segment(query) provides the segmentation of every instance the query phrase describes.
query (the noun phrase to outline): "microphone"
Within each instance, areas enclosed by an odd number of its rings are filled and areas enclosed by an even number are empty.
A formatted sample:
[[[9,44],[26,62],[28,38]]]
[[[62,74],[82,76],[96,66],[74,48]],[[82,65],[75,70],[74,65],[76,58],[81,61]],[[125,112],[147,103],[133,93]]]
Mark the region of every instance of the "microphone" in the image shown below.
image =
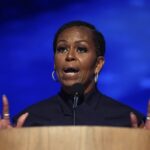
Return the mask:
[[[73,125],[76,125],[76,110],[79,100],[80,97],[83,96],[84,92],[84,88],[82,84],[81,83],[77,83],[73,85],[71,91],[71,95],[73,95]]]
[[[82,84],[81,83],[77,83],[73,85],[71,91],[71,95],[73,95],[73,109],[77,109],[76,108],[78,104],[79,99],[82,95],[83,97],[84,92],[84,88]]]

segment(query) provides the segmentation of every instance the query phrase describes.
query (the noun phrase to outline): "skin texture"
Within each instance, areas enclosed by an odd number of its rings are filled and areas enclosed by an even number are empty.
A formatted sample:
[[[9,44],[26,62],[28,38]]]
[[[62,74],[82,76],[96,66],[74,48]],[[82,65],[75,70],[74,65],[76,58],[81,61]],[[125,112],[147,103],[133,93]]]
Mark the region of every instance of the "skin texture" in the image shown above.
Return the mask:
[[[67,29],[64,30],[58,37],[56,46],[55,61],[55,68],[58,78],[61,83],[62,86],[66,92],[68,92],[71,86],[76,83],[82,83],[85,89],[85,93],[89,92],[89,91],[95,87],[95,84],[94,79],[95,75],[99,73],[99,72],[102,68],[104,63],[104,58],[101,56],[97,57],[95,45],[92,37],[92,33],[90,29],[86,27],[82,27],[76,26],[78,27],[71,27]],[[66,73],[64,70],[68,68],[74,68],[78,70],[78,72],[76,73]]]
[[[101,70],[103,66],[104,62],[104,58],[101,56],[97,57],[96,55],[96,51],[93,39],[91,30],[86,27],[81,26],[75,27],[75,26],[64,30],[58,37],[57,42],[56,48],[57,48],[55,55],[54,61],[54,66],[59,80],[62,85],[62,88],[67,92],[69,92],[71,86],[76,83],[80,82],[84,85],[85,93],[89,92],[90,91],[95,87],[95,83],[94,79],[95,75],[99,73]],[[20,116],[18,120],[16,125],[12,125],[10,120],[9,111],[9,107],[8,98],[4,95],[3,94],[2,99],[3,109],[0,118],[0,129],[18,128],[23,126],[24,123],[28,116],[28,112]],[[130,117],[131,121],[131,125],[134,129],[138,127],[138,123],[137,118],[135,114],[131,112]],[[150,129],[150,120],[146,120],[145,124],[141,124],[140,128],[149,129]],[[76,73],[66,73],[66,69],[68,69],[69,68],[74,68],[76,71]],[[147,116],[150,117],[150,100],[148,104],[148,109]]]
[[[18,128],[22,127],[25,121],[28,116],[28,113],[26,113],[22,115],[18,118],[17,124],[14,126],[11,124],[10,117],[9,115],[7,116],[5,116],[5,114],[9,114],[9,107],[8,99],[6,95],[3,95],[2,98],[3,110],[2,115],[0,119],[0,129],[7,129],[15,127]]]

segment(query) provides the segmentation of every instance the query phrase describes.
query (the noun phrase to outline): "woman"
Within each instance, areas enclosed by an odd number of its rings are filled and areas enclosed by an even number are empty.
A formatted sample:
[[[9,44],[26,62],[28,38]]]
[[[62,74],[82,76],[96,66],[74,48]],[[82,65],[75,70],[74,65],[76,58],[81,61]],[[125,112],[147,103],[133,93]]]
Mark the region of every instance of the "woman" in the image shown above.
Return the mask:
[[[74,21],[66,24],[61,27],[57,32],[55,36],[53,44],[54,50],[54,71],[52,75],[54,79],[54,72],[56,72],[57,77],[61,85],[61,89],[59,93],[52,97],[42,101],[37,104],[33,105],[25,110],[15,118],[15,127],[28,126],[34,126],[57,125],[92,125],[113,126],[132,127],[136,127],[141,126],[148,129],[150,128],[150,109],[148,110],[147,119],[144,125],[144,116],[139,113],[131,108],[120,103],[104,95],[98,91],[96,82],[97,82],[99,72],[101,71],[104,64],[105,42],[102,34],[96,30],[94,26],[88,23],[81,21]],[[11,128],[12,126],[9,119],[9,114],[8,101],[6,96],[3,96],[3,118],[0,122],[0,128]],[[81,91],[78,91],[78,88],[81,88]],[[76,86],[73,85],[80,85]]]

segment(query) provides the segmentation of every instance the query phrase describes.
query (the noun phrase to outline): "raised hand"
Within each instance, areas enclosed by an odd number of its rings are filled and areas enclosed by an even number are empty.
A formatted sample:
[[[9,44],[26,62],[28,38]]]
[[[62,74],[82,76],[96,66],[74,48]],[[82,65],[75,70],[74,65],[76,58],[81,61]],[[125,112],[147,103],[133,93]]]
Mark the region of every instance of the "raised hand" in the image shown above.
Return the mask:
[[[142,128],[146,129],[150,129],[150,99],[148,103],[147,115],[145,123],[143,122],[139,127]],[[132,111],[130,114],[131,126],[135,128],[137,128],[138,126],[138,121],[136,116]]]
[[[9,107],[8,99],[7,99],[6,95],[3,95],[2,98],[3,109],[2,107],[3,111],[2,109],[2,115],[0,117],[0,129],[5,129],[9,128],[18,127],[16,128],[22,127],[25,121],[28,116],[28,113],[26,113],[20,116],[18,120],[17,121],[17,125],[15,126],[12,125],[10,120]]]
[[[150,99],[148,103],[148,108],[146,120],[144,128],[149,129],[150,129]]]

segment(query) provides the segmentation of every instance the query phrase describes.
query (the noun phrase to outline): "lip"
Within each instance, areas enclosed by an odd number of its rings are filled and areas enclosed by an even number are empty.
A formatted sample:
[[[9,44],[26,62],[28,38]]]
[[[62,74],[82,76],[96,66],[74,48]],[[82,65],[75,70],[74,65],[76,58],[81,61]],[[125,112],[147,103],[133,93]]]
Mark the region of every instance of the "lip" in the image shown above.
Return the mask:
[[[64,79],[69,79],[74,80],[72,79],[77,79],[79,76],[80,69],[78,67],[70,66],[66,66],[68,67],[64,67],[63,70],[63,75]]]
[[[65,73],[70,72],[74,72],[75,73],[79,72],[79,68],[78,67],[68,66],[69,67],[64,67],[63,70]]]

